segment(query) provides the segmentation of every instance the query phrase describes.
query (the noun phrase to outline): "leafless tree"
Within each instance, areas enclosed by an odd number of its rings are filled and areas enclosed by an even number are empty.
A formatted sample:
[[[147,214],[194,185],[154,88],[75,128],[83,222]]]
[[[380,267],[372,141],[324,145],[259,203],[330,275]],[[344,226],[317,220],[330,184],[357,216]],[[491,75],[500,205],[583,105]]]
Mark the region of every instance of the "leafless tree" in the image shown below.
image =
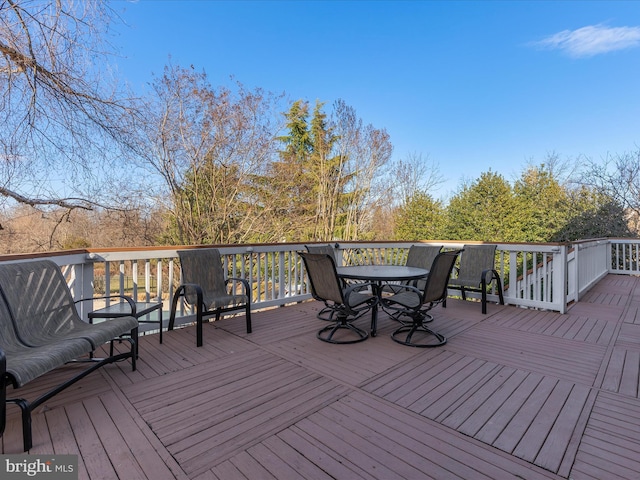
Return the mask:
[[[581,181],[582,184],[610,198],[626,211],[631,227],[635,229],[635,222],[640,216],[640,150],[634,152],[608,156],[599,162],[589,159],[584,160],[585,168]]]
[[[388,133],[383,129],[378,129],[369,124],[365,126],[352,107],[347,106],[344,101],[340,100],[334,104],[334,131],[337,137],[337,150],[343,160],[342,167],[345,171],[345,176],[348,180],[346,188],[348,202],[346,207],[343,240],[361,239],[364,232],[372,230],[373,213],[381,205],[388,201],[389,193],[386,183],[378,181],[385,177],[384,170],[390,160],[393,148]]]
[[[408,154],[403,158],[398,161],[394,167],[395,175],[395,188],[398,193],[397,197],[401,205],[411,198],[417,193],[422,192],[434,197],[432,190],[436,189],[440,185],[445,181],[437,164],[421,153],[413,152]]]
[[[167,206],[170,213],[172,227],[167,236],[166,241],[181,244],[230,243],[246,241],[256,228],[255,223],[260,221],[262,205],[255,201],[252,188],[252,179],[258,177],[271,159],[277,128],[275,107],[278,97],[260,90],[249,91],[237,83],[235,91],[224,87],[215,89],[210,86],[205,73],[170,65],[165,68],[164,75],[154,82],[154,96],[147,108],[147,120],[142,141],[146,165],[164,180],[162,191],[169,193]]]
[[[79,208],[89,209],[103,198],[106,190],[104,186],[111,174],[116,173],[121,158],[122,146],[126,147],[132,110],[126,95],[117,89],[117,84],[108,68],[110,58],[115,52],[106,42],[111,22],[117,16],[107,3],[99,0],[0,0],[0,125],[0,197],[33,206],[55,206],[68,209]]]

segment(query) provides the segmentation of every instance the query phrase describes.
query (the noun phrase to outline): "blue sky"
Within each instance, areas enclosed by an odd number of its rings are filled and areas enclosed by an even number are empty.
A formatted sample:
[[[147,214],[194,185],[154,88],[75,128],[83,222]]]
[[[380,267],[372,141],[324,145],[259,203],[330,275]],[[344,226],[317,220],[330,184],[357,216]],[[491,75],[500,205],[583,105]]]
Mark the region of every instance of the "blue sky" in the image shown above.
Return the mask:
[[[353,107],[365,123],[388,130],[394,147],[394,159],[417,153],[437,165],[447,182],[432,194],[436,197],[448,196],[465,180],[473,179],[490,169],[513,181],[529,163],[541,164],[551,152],[563,159],[589,158],[595,160],[636,150],[640,144],[640,2],[594,1],[250,1],[120,0],[111,2],[128,27],[118,26],[119,35],[112,39],[120,51],[119,73],[137,89],[141,88],[171,60],[174,64],[206,71],[212,84],[231,86],[231,76],[250,88],[258,87],[296,99],[325,101],[328,106],[340,98]]]

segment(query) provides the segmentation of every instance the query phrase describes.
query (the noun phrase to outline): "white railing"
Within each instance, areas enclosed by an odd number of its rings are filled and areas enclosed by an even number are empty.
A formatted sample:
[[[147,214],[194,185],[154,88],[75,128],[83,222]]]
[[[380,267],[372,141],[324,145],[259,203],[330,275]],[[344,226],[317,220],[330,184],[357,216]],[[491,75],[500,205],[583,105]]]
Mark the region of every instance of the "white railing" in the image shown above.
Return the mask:
[[[273,244],[266,245],[217,246],[223,259],[225,269],[229,277],[246,279],[251,287],[253,308],[258,309],[288,304],[305,300],[311,298],[305,278],[301,260],[296,252],[304,249],[304,244]],[[109,273],[115,270],[119,273],[116,283],[119,287],[119,294],[128,294],[146,301],[150,299],[162,299],[165,303],[164,309],[168,311],[175,287],[181,283],[180,270],[177,266],[178,249],[166,249],[138,250],[123,251],[92,251],[89,255],[94,273],[94,278],[102,278],[102,273],[96,276],[96,272],[104,272],[104,285],[114,285]],[[136,274],[137,265],[144,263],[144,276]],[[193,313],[185,310],[185,304],[180,304],[180,314],[184,316]]]
[[[566,308],[566,256],[567,246],[563,244],[497,244],[497,255],[495,267],[503,282],[505,303],[519,306],[546,309],[564,312]],[[369,263],[404,264],[409,246],[413,243],[394,242],[392,243],[339,243],[343,262],[350,264]],[[447,249],[462,249],[465,244],[461,242],[420,242],[427,245],[440,245]],[[487,298],[493,301],[499,300],[495,290]],[[479,294],[469,292],[468,297],[479,297]],[[456,295],[456,291],[451,291],[451,295]]]
[[[610,272],[610,247],[609,240],[603,238],[573,242],[567,269],[570,277],[568,297],[570,301],[577,301],[599,281]]]
[[[640,274],[640,240],[620,239],[597,239],[565,244],[497,244],[496,268],[503,282],[505,303],[522,307],[551,310],[564,313],[571,302],[575,302],[607,273]],[[177,259],[177,248],[155,248],[95,249],[55,253],[39,256],[51,259],[63,268],[76,299],[112,295],[130,295],[139,300],[163,299],[164,311],[168,311],[175,288],[181,282]],[[246,279],[252,287],[252,301],[254,310],[294,303],[311,298],[302,262],[297,252],[304,250],[304,244],[254,245],[218,246],[229,276]],[[347,242],[336,244],[339,264],[404,264],[409,247],[415,242]],[[423,244],[441,245],[446,249],[463,249],[463,242],[419,242]],[[19,256],[0,256],[0,262],[30,261],[35,255]],[[85,314],[96,306],[86,302],[81,304]],[[191,313],[182,304],[180,313],[187,320]],[[488,298],[497,301],[495,291]]]
[[[617,274],[627,274],[640,275],[640,239],[609,239],[610,249],[610,256],[611,260],[609,264],[609,272]]]

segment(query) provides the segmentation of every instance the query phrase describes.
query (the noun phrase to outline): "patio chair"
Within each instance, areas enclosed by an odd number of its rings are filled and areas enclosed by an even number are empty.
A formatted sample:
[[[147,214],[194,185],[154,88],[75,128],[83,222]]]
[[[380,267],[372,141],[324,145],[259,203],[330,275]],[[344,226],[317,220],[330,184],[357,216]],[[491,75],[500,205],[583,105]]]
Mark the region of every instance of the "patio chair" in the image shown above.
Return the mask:
[[[251,291],[247,280],[238,278],[226,278],[219,250],[212,248],[178,251],[182,274],[182,282],[174,294],[172,302],[168,330],[173,330],[178,302],[182,296],[187,304],[195,308],[196,312],[196,343],[198,347],[203,346],[203,322],[205,318],[215,315],[215,320],[219,320],[222,313],[245,310],[246,330],[247,334],[252,332],[251,317]],[[237,293],[230,289],[239,283],[242,287],[242,293]]]
[[[429,314],[428,312],[445,300],[447,293],[447,285],[456,260],[461,251],[447,251],[438,254],[433,261],[423,290],[411,285],[390,285],[394,294],[381,297],[382,306],[388,311],[394,311],[399,314],[409,316],[413,321],[409,324],[403,324],[390,335],[395,342],[405,345],[424,348],[444,345],[447,341],[445,337],[424,325]],[[414,336],[419,337],[414,341]]]
[[[352,322],[377,305],[377,296],[359,292],[364,287],[373,287],[373,285],[360,283],[349,286],[345,286],[338,276],[334,259],[331,255],[323,254],[317,254],[301,252],[300,255],[303,259],[310,284],[313,298],[323,302],[326,308],[334,312],[332,323],[317,332],[317,338],[328,343],[341,344],[350,344],[366,340],[370,336],[367,332],[356,326]],[[340,330],[345,330],[352,334],[346,338],[333,338]]]
[[[463,248],[464,252],[460,258],[460,263],[457,269],[457,275],[450,280],[448,288],[460,290],[462,298],[466,300],[466,292],[477,292],[481,293],[481,307],[483,315],[487,313],[487,290],[495,280],[496,288],[498,295],[500,305],[504,305],[504,300],[501,280],[499,275],[495,269],[495,259],[496,245],[465,245]],[[443,306],[446,307],[446,300]]]
[[[335,250],[333,246],[329,244],[323,244],[319,245],[304,245],[308,253],[323,254],[330,255],[334,260],[337,265],[337,259]],[[318,319],[329,321],[334,321],[335,310],[328,307],[324,307],[316,315]]]
[[[442,248],[441,246],[422,245],[414,245],[409,248],[405,264],[406,266],[430,269],[434,259],[440,252]],[[411,285],[423,291],[426,284],[426,279],[421,279],[419,280],[404,281],[402,284],[407,284]],[[388,312],[391,317],[395,320],[402,321],[402,312]],[[391,291],[392,294],[394,292],[385,286],[382,293]],[[433,320],[432,316],[428,314],[425,322]]]

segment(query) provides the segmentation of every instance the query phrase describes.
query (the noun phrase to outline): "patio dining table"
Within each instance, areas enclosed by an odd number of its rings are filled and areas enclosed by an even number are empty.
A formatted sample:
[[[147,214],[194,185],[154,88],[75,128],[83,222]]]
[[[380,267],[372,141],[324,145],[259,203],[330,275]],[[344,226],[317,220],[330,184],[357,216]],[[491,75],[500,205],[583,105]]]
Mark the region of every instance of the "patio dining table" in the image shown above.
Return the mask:
[[[415,267],[392,265],[355,265],[353,266],[342,266],[336,268],[338,276],[343,279],[360,280],[370,282],[374,284],[375,288],[374,294],[380,297],[383,291],[382,285],[387,282],[416,280],[426,278],[429,274],[429,270],[421,268]],[[378,307],[377,305],[372,309],[371,326],[371,337],[376,336],[377,330],[377,319]]]

